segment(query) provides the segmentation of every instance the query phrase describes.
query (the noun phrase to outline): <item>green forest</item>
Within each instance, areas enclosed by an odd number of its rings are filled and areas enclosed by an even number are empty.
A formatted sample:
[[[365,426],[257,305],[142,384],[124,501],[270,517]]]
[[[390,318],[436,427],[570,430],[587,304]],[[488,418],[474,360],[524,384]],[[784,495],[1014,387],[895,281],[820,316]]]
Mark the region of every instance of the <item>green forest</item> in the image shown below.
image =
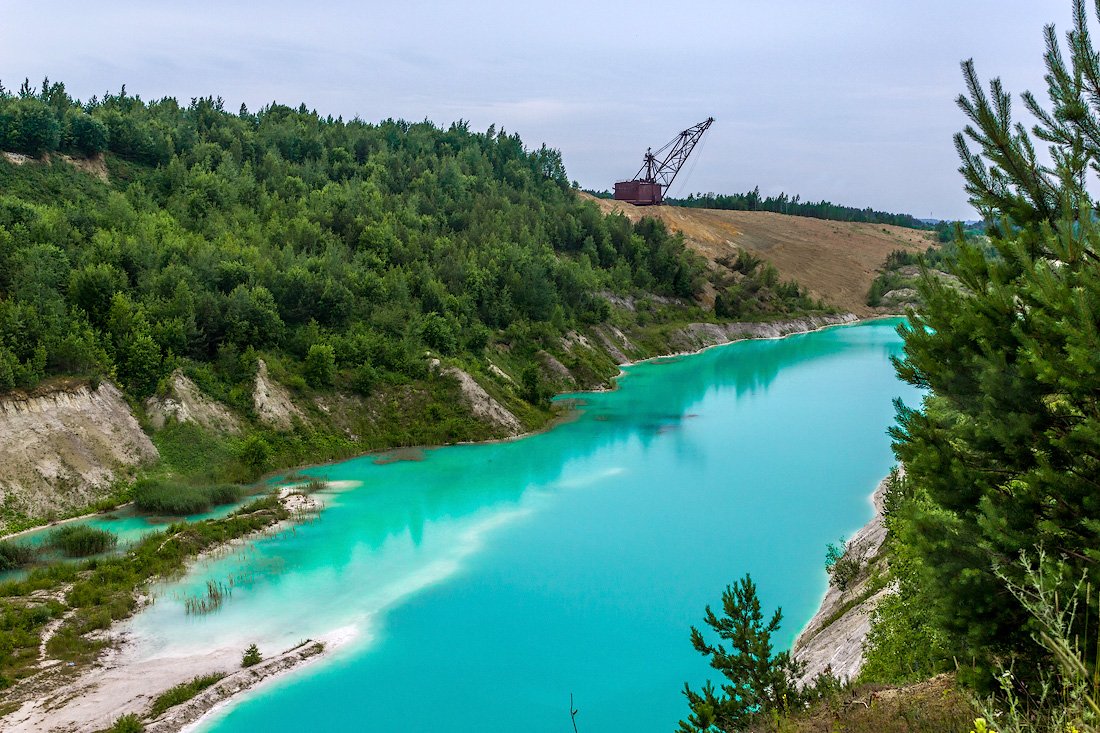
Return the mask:
[[[276,350],[302,366],[302,377],[319,386],[337,380],[364,391],[376,380],[420,377],[425,348],[448,354],[477,354],[496,333],[526,341],[608,317],[608,307],[597,291],[641,291],[690,299],[703,284],[702,265],[660,226],[637,226],[575,201],[558,153],[544,147],[528,152],[518,136],[501,131],[471,132],[462,121],[442,130],[429,123],[345,121],[275,104],[256,112],[227,113],[220,99],[143,101],[122,91],[81,103],[67,96],[63,84],[46,82],[0,93],[0,150],[51,158],[48,165],[0,163],[0,389],[30,388],[48,375],[111,375],[137,398],[152,394],[161,378],[184,360],[211,365],[217,378],[231,378],[232,364],[251,350]],[[104,154],[104,181],[67,163],[62,157]]]

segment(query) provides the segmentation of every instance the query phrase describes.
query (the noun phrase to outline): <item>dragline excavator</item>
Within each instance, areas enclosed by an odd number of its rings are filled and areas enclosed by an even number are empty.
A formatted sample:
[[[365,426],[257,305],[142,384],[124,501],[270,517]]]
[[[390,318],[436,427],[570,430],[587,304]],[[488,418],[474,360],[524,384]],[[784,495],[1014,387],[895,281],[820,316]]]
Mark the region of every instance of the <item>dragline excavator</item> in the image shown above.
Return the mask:
[[[681,132],[674,138],[656,151],[647,150],[642,167],[632,180],[615,182],[614,199],[631,203],[638,206],[662,204],[664,193],[669,188],[693,149],[714,121],[712,117]],[[663,159],[657,160],[663,155]]]

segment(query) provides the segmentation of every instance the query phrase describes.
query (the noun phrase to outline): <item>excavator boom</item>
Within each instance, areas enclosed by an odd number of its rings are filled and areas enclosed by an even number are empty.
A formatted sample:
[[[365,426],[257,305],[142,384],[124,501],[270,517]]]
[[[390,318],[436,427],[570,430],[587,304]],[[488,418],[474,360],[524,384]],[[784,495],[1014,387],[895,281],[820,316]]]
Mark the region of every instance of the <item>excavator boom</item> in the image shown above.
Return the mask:
[[[638,205],[658,205],[663,203],[664,192],[669,188],[700,139],[713,122],[715,118],[709,118],[683,131],[656,151],[647,150],[642,166],[631,181],[616,182],[614,199],[625,201]]]

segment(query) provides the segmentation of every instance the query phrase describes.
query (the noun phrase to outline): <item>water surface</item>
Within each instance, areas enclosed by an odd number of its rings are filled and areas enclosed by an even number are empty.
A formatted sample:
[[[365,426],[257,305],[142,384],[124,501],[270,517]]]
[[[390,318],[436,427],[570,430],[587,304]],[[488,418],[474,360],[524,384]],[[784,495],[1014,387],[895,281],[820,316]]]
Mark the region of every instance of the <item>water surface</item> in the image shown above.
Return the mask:
[[[230,733],[249,731],[562,731],[570,729],[568,698],[573,692],[581,731],[670,731],[686,711],[680,690],[685,681],[701,685],[711,670],[688,642],[688,629],[736,578],[751,572],[768,609],[781,604],[786,615],[778,643],[786,646],[814,611],[826,585],[823,563],[825,544],[856,530],[872,515],[868,495],[893,463],[885,430],[893,418],[892,397],[916,400],[916,392],[896,381],[889,361],[901,349],[893,321],[832,329],[777,341],[742,342],[691,356],[631,366],[615,392],[583,395],[580,418],[542,434],[511,442],[430,449],[419,459],[385,463],[366,457],[308,470],[307,474],[348,484],[323,496],[327,506],[318,521],[198,567],[131,624],[147,654],[172,656],[200,646],[241,648],[255,640],[267,655],[337,630],[352,639],[326,661],[268,685],[207,723],[203,730]],[[210,579],[233,583],[232,597],[216,615],[185,616],[182,603]]]

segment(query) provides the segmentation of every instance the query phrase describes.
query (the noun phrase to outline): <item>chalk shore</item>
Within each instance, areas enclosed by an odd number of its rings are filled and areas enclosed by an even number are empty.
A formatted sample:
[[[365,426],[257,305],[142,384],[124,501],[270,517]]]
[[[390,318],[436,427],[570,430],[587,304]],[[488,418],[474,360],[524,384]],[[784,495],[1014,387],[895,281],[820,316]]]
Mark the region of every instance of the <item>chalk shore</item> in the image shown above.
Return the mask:
[[[863,665],[863,643],[870,629],[871,614],[881,598],[892,591],[892,586],[886,586],[872,593],[868,591],[871,579],[865,572],[863,577],[843,591],[830,584],[817,611],[798,636],[792,646],[792,657],[807,664],[799,684],[810,684],[817,675],[828,670],[840,680],[854,680]],[[887,531],[883,521],[884,498],[890,476],[881,480],[870,498],[874,508],[873,517],[845,544],[860,555],[865,564],[878,555],[886,538]]]

